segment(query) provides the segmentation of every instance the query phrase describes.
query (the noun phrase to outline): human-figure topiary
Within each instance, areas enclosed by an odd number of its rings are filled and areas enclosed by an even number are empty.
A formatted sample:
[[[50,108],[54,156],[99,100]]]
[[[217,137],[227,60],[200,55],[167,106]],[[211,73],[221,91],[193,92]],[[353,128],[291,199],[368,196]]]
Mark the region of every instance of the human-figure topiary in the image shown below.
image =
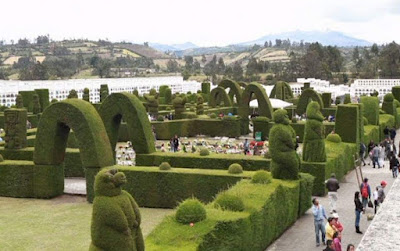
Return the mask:
[[[93,209],[91,229],[91,236],[92,240],[89,251],[100,250],[131,250],[140,251],[145,250],[142,232],[140,227],[141,219],[139,208],[132,196],[127,192],[121,189],[121,185],[126,184],[126,179],[125,174],[114,169],[105,169],[96,174],[94,187],[95,191],[95,198],[93,204]]]
[[[175,110],[175,118],[178,119],[182,119],[182,114],[185,110],[186,97],[184,98],[178,96],[176,97],[175,97],[173,101],[173,105]]]
[[[273,114],[273,118],[275,125],[271,129],[269,134],[270,144],[270,149],[272,161],[271,162],[271,171],[274,178],[281,179],[297,180],[299,177],[299,158],[295,150],[296,140],[296,134],[293,128],[289,124],[289,119],[286,110],[278,109]]]
[[[16,97],[16,107],[20,109],[24,108],[23,103],[23,98],[21,94],[18,94]]]
[[[41,111],[41,109],[39,97],[37,94],[34,94],[33,97],[33,103],[32,110],[33,114],[39,114]]]
[[[151,94],[145,94],[144,97],[145,98],[148,109],[148,111],[151,115],[156,116],[158,115],[159,104],[158,95],[157,93],[151,92]],[[155,91],[154,88],[153,90]],[[155,95],[152,95],[153,94]]]
[[[204,109],[203,102],[204,104],[204,99],[201,95],[197,94],[197,98],[196,113],[197,115],[201,115],[204,114]]]
[[[84,88],[83,92],[82,99],[88,102],[90,102],[90,92],[88,88]]]
[[[75,89],[71,89],[68,96],[67,97],[68,99],[77,98],[78,98],[78,95]]]
[[[313,101],[308,104],[306,112],[307,117],[307,121],[305,125],[305,130],[303,144],[303,161],[314,162],[326,162],[326,157],[324,135],[324,131],[323,122],[324,118],[320,110],[320,105],[316,102]]]

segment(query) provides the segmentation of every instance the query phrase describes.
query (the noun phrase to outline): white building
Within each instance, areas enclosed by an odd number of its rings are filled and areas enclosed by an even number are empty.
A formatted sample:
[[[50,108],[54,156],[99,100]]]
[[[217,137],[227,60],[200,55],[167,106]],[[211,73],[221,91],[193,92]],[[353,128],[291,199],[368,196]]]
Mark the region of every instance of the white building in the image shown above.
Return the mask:
[[[172,93],[187,93],[188,91],[195,93],[199,90],[201,90],[201,83],[194,81],[183,81],[183,78],[178,76],[174,77],[162,77],[140,78],[86,79],[54,80],[32,81],[12,81],[0,80],[0,105],[9,107],[15,104],[15,98],[19,91],[27,91],[37,89],[49,89],[50,100],[54,99],[63,100],[67,98],[70,90],[75,89],[78,93],[78,97],[82,99],[83,89],[88,87],[90,91],[90,100],[92,103],[96,103],[100,102],[100,84],[108,84],[108,86],[110,93],[123,92],[127,92],[131,93],[135,90],[138,90],[139,94],[142,95],[149,92],[153,88],[159,90],[160,86],[165,85],[170,86]]]
[[[354,82],[351,86],[350,96],[356,96],[358,97],[364,95],[368,95],[374,91],[378,91],[379,95],[380,99],[381,98],[386,94],[391,92],[392,91],[392,87],[396,86],[400,86],[400,79],[358,79],[354,81]]]
[[[310,87],[312,87],[315,91],[319,93],[330,92],[331,94],[332,99],[334,99],[338,96],[344,96],[345,94],[350,92],[350,87],[346,85],[330,85],[330,82],[326,80],[322,80],[313,78],[298,78],[296,83],[290,83],[291,88],[295,96],[297,96],[301,94],[303,88],[305,83],[310,83]]]

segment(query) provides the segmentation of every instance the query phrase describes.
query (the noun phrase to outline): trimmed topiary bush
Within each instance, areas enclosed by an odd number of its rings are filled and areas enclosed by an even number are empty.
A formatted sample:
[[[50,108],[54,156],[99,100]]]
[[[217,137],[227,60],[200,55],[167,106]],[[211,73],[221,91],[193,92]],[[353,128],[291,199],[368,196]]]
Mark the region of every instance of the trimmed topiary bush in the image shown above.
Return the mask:
[[[166,104],[171,104],[172,102],[172,92],[170,88],[167,88],[165,91],[165,97],[164,95],[165,101]]]
[[[204,109],[203,102],[204,104],[204,99],[201,95],[197,94],[197,97],[196,102],[197,100],[196,107],[196,113],[197,115],[201,115],[204,114]]]
[[[24,108],[23,103],[23,98],[21,94],[18,94],[16,97],[16,107],[20,109]]]
[[[208,149],[204,148],[203,147],[200,151],[200,156],[206,156],[210,155],[210,153]]]
[[[83,92],[82,99],[88,102],[90,102],[90,90],[88,88],[84,88]]]
[[[233,174],[239,174],[243,173],[243,168],[240,164],[234,163],[235,164],[231,164],[228,169],[228,173]]]
[[[345,94],[344,101],[343,103],[346,104],[352,103],[351,102],[350,94]]]
[[[58,100],[54,98],[51,100],[51,104],[57,103],[58,101]]]
[[[40,97],[36,94],[34,94],[33,97],[33,105],[32,110],[33,114],[39,114],[41,112],[41,108],[39,98]]]
[[[367,118],[369,124],[374,125],[379,125],[379,101],[377,97],[362,96],[360,100],[361,102],[364,106],[363,112],[363,116]]]
[[[127,182],[125,175],[121,172],[117,172],[115,169],[111,170],[106,169],[101,171],[96,175],[94,184],[95,198],[93,204],[93,208],[91,228],[91,234],[92,240],[89,251],[102,250],[130,250],[145,251],[143,235],[140,227],[141,223],[141,217],[139,208],[133,197],[127,192],[121,189],[121,186]]]
[[[307,117],[307,121],[305,125],[305,130],[303,144],[303,161],[314,162],[325,162],[326,160],[324,128],[322,123],[324,119],[323,115],[321,114],[319,104],[313,101],[308,104],[306,113]]]
[[[76,90],[75,89],[71,89],[68,96],[67,97],[68,99],[77,98],[78,98],[78,95]]]
[[[364,118],[363,116],[364,126],[368,125],[368,120],[365,116]]]
[[[274,178],[280,179],[284,179],[295,180],[299,178],[299,158],[295,150],[296,138],[296,134],[293,128],[289,124],[289,119],[287,115],[287,110],[279,109],[274,112],[273,117],[275,124],[271,129],[269,136],[270,144],[269,150],[271,153],[272,160],[271,163],[271,171]]]
[[[171,168],[170,164],[167,162],[162,162],[159,167],[160,170],[170,170]]]
[[[278,81],[274,86],[269,97],[270,98],[274,98],[283,100],[287,100],[293,98],[293,93],[290,86],[287,82],[282,81]]]
[[[199,222],[205,220],[207,216],[206,215],[206,211],[203,204],[198,200],[193,198],[194,199],[188,199],[183,202],[178,206],[175,217],[176,221],[182,224],[186,224]]]
[[[396,109],[394,101],[394,97],[392,93],[389,93],[384,96],[384,100],[382,104],[382,110],[386,113],[391,115],[395,115],[396,113]]]
[[[296,113],[299,115],[303,115],[306,111],[308,104],[311,101],[316,101],[320,105],[320,109],[322,109],[324,108],[322,99],[321,96],[314,90],[309,88],[304,90],[303,91],[299,99],[298,105],[297,106]]]
[[[324,107],[324,108],[328,108],[331,107],[331,93],[322,93],[322,99]]]
[[[218,116],[214,113],[212,113],[212,115],[211,113],[209,117],[213,119],[216,119],[217,117]]]
[[[207,94],[209,94],[211,89],[210,86],[212,85],[208,82],[203,82],[201,85],[201,89],[202,93]]]
[[[164,121],[164,116],[160,115],[158,115],[157,120],[157,121],[161,121],[160,122]]]
[[[335,133],[333,134],[328,134],[328,137],[327,135],[326,140],[332,142],[337,143],[341,143],[342,141],[341,136]]]
[[[223,210],[234,211],[239,211],[237,212],[244,211],[245,207],[242,199],[239,197],[235,195],[229,194],[225,192],[218,195],[215,201],[215,206],[219,207]]]
[[[292,117],[291,121],[293,122],[291,123],[295,123],[293,124],[297,123],[297,118],[296,117]]]
[[[336,113],[335,132],[341,136],[343,142],[352,143],[356,143],[358,146],[360,139],[360,122],[359,115],[360,107],[350,104],[347,105],[338,105]]]
[[[148,111],[151,115],[156,116],[158,115],[159,105],[158,96],[157,92],[155,95],[149,95],[145,94],[144,97],[146,101],[146,104],[148,108]]]
[[[41,108],[41,112],[42,111],[47,108],[50,104],[49,103],[49,89],[36,89],[34,90],[37,95],[39,95],[39,99]]]
[[[268,184],[272,182],[272,177],[271,173],[268,172],[264,170],[258,170],[260,171],[256,171],[252,177],[251,182],[257,184]]]
[[[109,89],[107,84],[104,84],[100,85],[100,102],[102,102],[106,99],[109,94]]]
[[[217,87],[213,89],[210,94],[209,106],[214,107],[212,108],[217,107],[221,105],[221,101],[222,102],[224,107],[228,107],[232,106],[232,101],[231,99],[223,87]]]
[[[182,119],[183,117],[182,113],[185,111],[186,97],[184,98],[177,96],[173,101],[173,106],[175,110],[175,114],[174,118],[177,119]]]
[[[3,156],[0,154],[0,162],[3,162],[4,160]]]

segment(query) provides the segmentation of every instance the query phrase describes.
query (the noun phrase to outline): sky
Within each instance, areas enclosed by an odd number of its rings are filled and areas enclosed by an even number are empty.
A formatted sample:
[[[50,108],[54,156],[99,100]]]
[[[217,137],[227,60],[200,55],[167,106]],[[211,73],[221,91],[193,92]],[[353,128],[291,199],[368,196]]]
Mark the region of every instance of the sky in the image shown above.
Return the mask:
[[[312,31],[324,31],[328,30],[339,31],[351,36],[372,42],[383,43],[394,41],[400,42],[400,0],[241,0],[237,1],[227,0],[97,0],[0,0],[0,38],[8,43],[11,39],[26,38],[32,40],[39,35],[49,34],[51,38],[55,40],[77,38],[86,38],[94,40],[105,39],[116,42],[123,40],[136,43],[151,42],[155,43],[172,44],[182,43],[190,41],[200,46],[220,46],[254,40],[265,35],[297,30]]]

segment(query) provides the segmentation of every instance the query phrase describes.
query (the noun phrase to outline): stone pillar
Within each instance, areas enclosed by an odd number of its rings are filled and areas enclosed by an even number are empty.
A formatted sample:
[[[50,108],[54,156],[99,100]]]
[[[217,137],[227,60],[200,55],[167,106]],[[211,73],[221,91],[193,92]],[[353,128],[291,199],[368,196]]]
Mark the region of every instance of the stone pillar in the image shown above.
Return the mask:
[[[26,128],[27,120],[27,109],[8,109],[4,111],[5,119],[5,149],[21,149],[26,147],[27,143],[27,126]]]

